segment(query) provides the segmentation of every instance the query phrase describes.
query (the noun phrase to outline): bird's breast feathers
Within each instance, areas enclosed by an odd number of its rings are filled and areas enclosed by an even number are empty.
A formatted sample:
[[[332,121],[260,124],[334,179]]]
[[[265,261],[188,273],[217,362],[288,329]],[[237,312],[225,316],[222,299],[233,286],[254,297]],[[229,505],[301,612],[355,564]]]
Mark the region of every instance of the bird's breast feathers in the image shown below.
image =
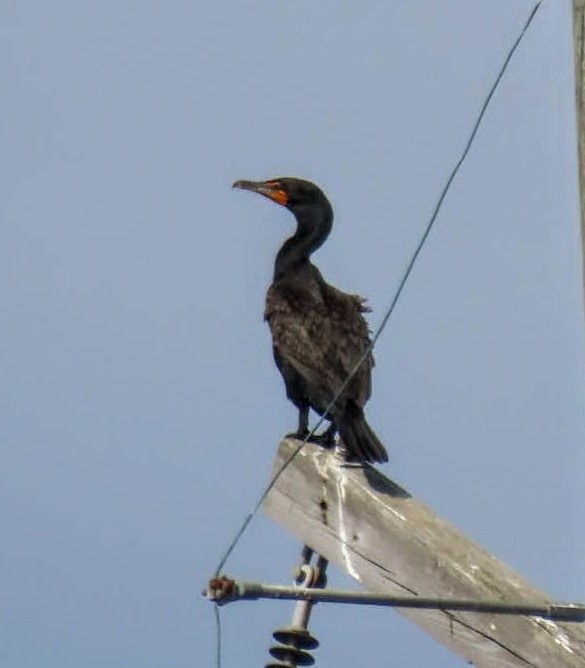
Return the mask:
[[[300,285],[281,284],[274,282],[267,292],[265,316],[270,328],[274,344],[282,356],[306,378],[314,382],[323,383],[332,390],[337,389],[354,367],[366,350],[370,342],[368,328],[362,314],[366,308],[362,298],[344,293],[326,284],[312,283]],[[363,390],[361,399],[365,402],[370,391],[369,382],[370,371],[374,360],[370,354],[359,373]]]

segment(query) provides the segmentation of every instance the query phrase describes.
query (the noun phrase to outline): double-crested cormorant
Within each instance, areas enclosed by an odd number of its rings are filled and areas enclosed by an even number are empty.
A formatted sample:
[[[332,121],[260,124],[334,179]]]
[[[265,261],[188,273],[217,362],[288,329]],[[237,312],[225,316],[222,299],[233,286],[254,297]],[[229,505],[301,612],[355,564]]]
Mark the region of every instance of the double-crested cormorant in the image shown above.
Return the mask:
[[[359,296],[347,294],[326,283],[317,267],[310,262],[310,255],[323,244],[331,230],[333,218],[332,207],[322,191],[314,183],[294,178],[284,177],[261,182],[241,180],[234,183],[235,187],[259,193],[290,210],[297,217],[296,233],[284,243],[276,256],[273,282],[267,291],[265,317],[271,330],[275,361],[285,381],[287,396],[299,409],[298,431],[290,436],[301,439],[307,437],[309,407],[322,415],[370,344],[368,328],[362,313],[369,310]],[[387,452],[366,421],[363,408],[371,393],[371,370],[375,361],[370,353],[327,415],[331,424],[323,434],[312,439],[326,447],[332,447],[337,430],[346,448],[346,460],[357,462],[382,462],[388,460]]]

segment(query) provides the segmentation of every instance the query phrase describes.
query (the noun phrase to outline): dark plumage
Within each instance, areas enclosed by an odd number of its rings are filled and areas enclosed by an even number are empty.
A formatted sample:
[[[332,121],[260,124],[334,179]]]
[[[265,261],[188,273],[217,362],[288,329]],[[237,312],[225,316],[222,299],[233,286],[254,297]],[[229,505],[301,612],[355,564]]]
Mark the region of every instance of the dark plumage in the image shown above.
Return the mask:
[[[320,189],[309,181],[285,177],[262,182],[238,181],[233,186],[259,193],[288,208],[297,217],[296,233],[284,243],[276,256],[273,282],[267,292],[265,316],[272,334],[275,361],[285,381],[287,396],[299,408],[299,425],[294,437],[303,439],[307,436],[309,407],[322,415],[334,396],[365,352],[370,342],[368,328],[362,313],[368,310],[361,297],[344,293],[325,282],[317,267],[310,262],[310,255],[325,242],[332,227],[333,213],[330,203]],[[323,434],[312,439],[327,447],[333,446],[337,430],[345,446],[347,460],[359,462],[387,462],[387,452],[366,421],[362,408],[371,395],[371,370],[374,365],[373,355],[369,353],[360,368],[326,416],[332,424]]]

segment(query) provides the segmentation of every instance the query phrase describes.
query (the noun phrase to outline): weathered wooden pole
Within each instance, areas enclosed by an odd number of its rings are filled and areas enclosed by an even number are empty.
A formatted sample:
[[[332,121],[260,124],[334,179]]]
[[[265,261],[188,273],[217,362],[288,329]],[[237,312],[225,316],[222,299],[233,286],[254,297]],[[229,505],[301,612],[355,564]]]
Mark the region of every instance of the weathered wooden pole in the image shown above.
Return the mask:
[[[459,598],[516,603],[551,604],[551,598],[536,589],[493,556],[436,515],[426,506],[370,466],[346,465],[336,453],[307,443],[279,477],[265,501],[265,512],[304,542],[357,580],[367,589],[382,594]],[[580,624],[550,622],[539,617],[507,616],[484,613],[400,609],[400,613],[412,620],[441,643],[480,668],[585,668],[585,628]],[[280,446],[274,468],[277,472],[300,443],[287,438]]]

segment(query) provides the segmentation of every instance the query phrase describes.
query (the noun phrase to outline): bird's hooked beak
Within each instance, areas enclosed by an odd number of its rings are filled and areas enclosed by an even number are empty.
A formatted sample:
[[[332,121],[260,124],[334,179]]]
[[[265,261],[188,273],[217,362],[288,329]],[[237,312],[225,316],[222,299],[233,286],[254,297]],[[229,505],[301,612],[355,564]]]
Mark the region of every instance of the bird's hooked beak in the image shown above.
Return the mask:
[[[287,193],[279,181],[271,181],[257,182],[245,180],[239,180],[234,183],[232,187],[247,190],[258,193],[285,207],[288,202],[288,197]]]

